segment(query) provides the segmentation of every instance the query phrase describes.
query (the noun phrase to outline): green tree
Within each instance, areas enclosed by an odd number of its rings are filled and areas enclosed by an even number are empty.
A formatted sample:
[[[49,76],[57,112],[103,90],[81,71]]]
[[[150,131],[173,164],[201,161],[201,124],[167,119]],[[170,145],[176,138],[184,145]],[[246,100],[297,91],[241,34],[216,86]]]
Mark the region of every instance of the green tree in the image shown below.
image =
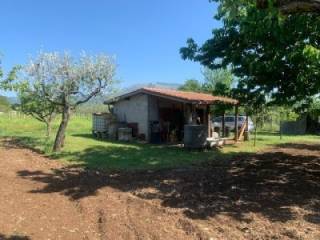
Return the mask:
[[[8,112],[6,111],[10,110],[11,106],[10,102],[8,101],[7,97],[3,96],[0,95],[0,112]]]
[[[315,14],[299,14],[282,17],[277,10],[257,10],[255,1],[220,0],[219,12],[215,17],[223,22],[223,27],[213,30],[213,37],[205,42],[202,46],[198,46],[192,38],[187,41],[187,47],[183,47],[180,51],[183,58],[199,62],[212,69],[224,67],[231,67],[233,74],[239,79],[240,93],[244,94],[243,98],[249,101],[264,97],[277,104],[292,104],[319,93],[320,80],[319,62],[315,56],[320,46],[320,17]],[[250,96],[255,96],[250,100]]]
[[[212,70],[208,68],[204,68],[204,69],[202,73],[204,77],[204,85],[203,83],[202,89],[207,92],[218,95],[227,96],[231,96],[231,91],[234,80],[233,76],[230,70],[221,68],[222,69],[218,69]]]
[[[37,90],[37,87],[31,88],[29,86],[29,88],[22,91],[18,94],[20,102],[20,110],[24,113],[31,116],[39,121],[44,123],[46,126],[46,135],[48,139],[51,135],[51,129],[52,123],[55,117],[59,112],[59,107],[55,105],[51,102],[47,100],[45,96],[42,95],[42,92]]]
[[[1,66],[1,58],[0,61],[0,80],[1,80],[3,76],[3,72]]]
[[[24,69],[17,65],[10,73],[8,78],[1,81],[1,89],[8,90],[16,92],[19,99],[19,111],[31,116],[37,120],[44,123],[46,126],[46,135],[48,138],[50,137],[52,121],[54,120],[55,115],[59,112],[59,108],[47,99],[47,97],[43,93],[41,85],[34,81],[29,81],[23,78],[18,76],[18,72]]]
[[[186,91],[200,92],[203,91],[202,86],[202,85],[198,80],[192,79],[188,79],[188,81],[187,79],[183,85],[179,87],[179,90]]]
[[[9,73],[6,79],[2,79],[4,78],[4,74],[2,69],[1,66],[1,58],[0,61],[0,89],[4,89],[3,82],[9,81],[15,77],[15,73],[17,69],[15,66]],[[11,109],[11,105],[8,99],[4,96],[0,96],[0,112],[5,112]]]
[[[25,72],[28,82],[34,82],[37,87],[38,85],[41,92],[41,96],[45,96],[48,101],[58,107],[62,113],[61,122],[54,141],[53,151],[60,151],[64,145],[65,136],[65,132],[67,128],[71,114],[78,106],[87,102],[101,93],[110,91],[115,81],[115,66],[113,58],[103,54],[96,56],[90,56],[83,53],[79,59],[73,58],[70,54],[66,53],[61,54],[55,52],[53,53],[41,53],[28,64],[25,68]]]
[[[233,95],[232,90],[232,86],[234,82],[234,79],[232,74],[230,70],[221,68],[212,70],[208,68],[204,68],[204,69],[202,73],[204,77],[204,83],[202,87],[203,91],[209,93],[213,95],[220,96],[232,97]],[[232,109],[232,106],[224,104],[222,104],[216,103],[212,109],[214,115],[218,115],[220,116],[225,114],[228,110]]]

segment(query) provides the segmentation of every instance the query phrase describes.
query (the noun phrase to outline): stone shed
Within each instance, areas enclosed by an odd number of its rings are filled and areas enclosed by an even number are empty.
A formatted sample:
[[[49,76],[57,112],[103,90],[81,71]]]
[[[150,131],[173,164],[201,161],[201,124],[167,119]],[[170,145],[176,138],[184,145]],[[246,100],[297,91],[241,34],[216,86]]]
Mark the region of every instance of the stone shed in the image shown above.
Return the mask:
[[[215,96],[208,94],[181,91],[163,88],[145,87],[116,97],[105,101],[105,104],[111,105],[113,114],[117,117],[118,121],[130,124],[135,124],[137,127],[138,135],[148,141],[156,143],[175,142],[180,142],[183,138],[183,133],[184,125],[193,123],[207,126],[208,137],[211,137],[211,126],[210,105],[220,102],[237,106],[238,102],[237,100],[225,97]]]

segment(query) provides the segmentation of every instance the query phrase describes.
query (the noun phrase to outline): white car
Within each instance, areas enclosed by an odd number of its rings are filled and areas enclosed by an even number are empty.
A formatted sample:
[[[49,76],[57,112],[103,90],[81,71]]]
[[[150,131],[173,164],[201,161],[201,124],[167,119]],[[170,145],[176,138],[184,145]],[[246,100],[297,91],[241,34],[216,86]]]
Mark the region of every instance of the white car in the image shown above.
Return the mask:
[[[234,129],[235,121],[235,117],[233,116],[228,115],[226,116],[225,117],[225,128],[229,128],[232,132]],[[222,128],[222,117],[216,117],[212,119],[213,127],[217,127]],[[246,116],[238,116],[238,126],[239,128],[244,124],[246,120]],[[249,116],[248,123],[248,127],[249,131],[253,131],[254,130],[254,126],[253,122]]]

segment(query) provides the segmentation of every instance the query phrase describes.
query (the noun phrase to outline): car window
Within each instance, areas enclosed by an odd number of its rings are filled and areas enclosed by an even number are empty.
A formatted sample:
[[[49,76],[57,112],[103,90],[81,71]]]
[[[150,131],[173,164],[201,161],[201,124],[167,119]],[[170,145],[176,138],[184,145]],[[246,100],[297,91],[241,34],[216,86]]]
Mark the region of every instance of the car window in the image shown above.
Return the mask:
[[[244,121],[245,119],[245,117],[241,116],[239,116],[238,119],[238,121]]]
[[[221,122],[222,121],[222,117],[215,117],[213,121],[216,122]]]
[[[234,117],[225,117],[225,121],[228,122],[234,122]]]

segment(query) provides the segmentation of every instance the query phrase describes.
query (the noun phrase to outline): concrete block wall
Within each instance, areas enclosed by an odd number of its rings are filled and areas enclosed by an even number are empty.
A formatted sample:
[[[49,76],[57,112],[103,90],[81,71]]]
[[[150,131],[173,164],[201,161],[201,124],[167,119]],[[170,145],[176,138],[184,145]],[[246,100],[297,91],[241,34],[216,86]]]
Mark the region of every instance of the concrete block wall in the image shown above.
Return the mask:
[[[148,96],[144,94],[139,94],[141,95],[136,95],[131,97],[127,99],[122,100],[114,104],[114,113],[117,117],[119,121],[124,122],[133,122],[138,123],[138,130],[139,134],[145,134],[147,141],[149,138],[149,121],[148,117],[149,113],[148,104]]]
[[[158,103],[159,99],[157,97],[153,96],[148,96],[149,108],[149,120],[152,121],[159,121],[159,101]]]

